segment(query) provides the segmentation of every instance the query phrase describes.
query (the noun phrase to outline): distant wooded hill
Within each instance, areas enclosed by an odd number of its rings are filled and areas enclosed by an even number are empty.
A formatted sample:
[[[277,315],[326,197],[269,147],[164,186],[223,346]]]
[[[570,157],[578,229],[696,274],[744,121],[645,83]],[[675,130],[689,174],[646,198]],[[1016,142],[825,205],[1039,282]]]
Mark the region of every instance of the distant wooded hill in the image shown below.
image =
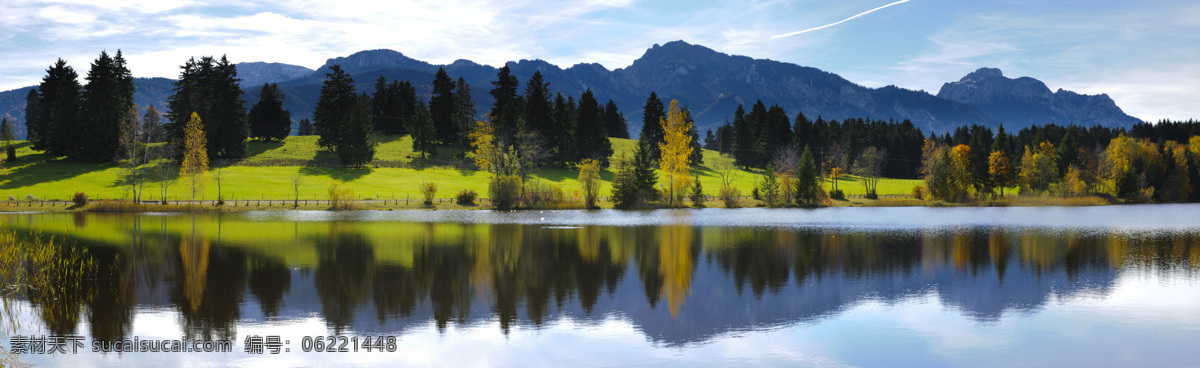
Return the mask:
[[[524,60],[506,63],[523,85],[536,70],[541,72],[552,91],[577,96],[589,87],[601,103],[612,99],[628,119],[632,137],[640,131],[642,107],[652,90],[665,100],[676,99],[689,107],[701,132],[729,120],[739,103],[747,107],[760,99],[767,105],[778,105],[794,117],[798,111],[813,119],[819,116],[827,120],[854,118],[908,120],[925,132],[946,133],[960,126],[976,124],[994,128],[1003,122],[1010,131],[1036,124],[1055,123],[1128,128],[1139,120],[1124,113],[1107,95],[1084,95],[1062,90],[1051,93],[1044,83],[1032,78],[1008,79],[997,69],[982,68],[957,82],[947,83],[937,95],[897,87],[867,88],[820,69],[775,61],[720,53],[703,46],[677,41],[651,47],[627,68],[609,70],[598,64],[577,64],[565,69],[541,60]],[[370,93],[377,78],[382,75],[389,80],[407,80],[413,83],[419,95],[429,98],[434,73],[442,66],[453,80],[462,77],[472,86],[474,99],[480,113],[486,113],[494,101],[488,93],[499,69],[462,59],[443,66],[413,59],[393,50],[371,50],[331,59],[317,71],[294,65],[258,62],[237,64],[248,107],[254,102],[263,83],[278,83],[285,96],[285,105],[296,121],[312,115],[328,65],[339,64],[354,78],[358,90]],[[150,105],[166,112],[165,100],[172,94],[171,79],[162,78],[136,78],[135,102],[143,108]],[[14,122],[19,137],[24,137],[24,101],[30,87],[0,93],[0,114]]]

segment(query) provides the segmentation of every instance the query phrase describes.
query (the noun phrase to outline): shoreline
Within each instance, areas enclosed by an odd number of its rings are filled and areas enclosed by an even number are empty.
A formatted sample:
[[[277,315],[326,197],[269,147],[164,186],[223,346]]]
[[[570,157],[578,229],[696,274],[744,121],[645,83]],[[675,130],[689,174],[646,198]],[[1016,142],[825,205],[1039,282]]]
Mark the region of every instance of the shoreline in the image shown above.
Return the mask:
[[[217,207],[213,201],[190,202],[180,201],[165,204],[144,202],[140,204],[124,201],[111,200],[93,201],[80,209],[69,201],[54,200],[42,201],[17,201],[0,204],[0,213],[192,213],[270,211],[383,211],[496,210],[482,201],[474,205],[460,205],[448,199],[439,199],[431,207],[417,201],[389,200],[363,200],[351,202],[348,208],[332,209],[326,200],[300,200],[297,207],[293,200],[236,200]],[[883,207],[1050,207],[1090,207],[1131,204],[1122,200],[1098,196],[1064,197],[1028,196],[1009,196],[1001,198],[958,203],[954,202],[930,201],[911,198],[896,199],[892,198],[873,200],[859,198],[833,201],[833,205],[814,207],[786,206],[772,207],[781,209],[800,208]],[[706,201],[705,207],[657,205],[634,209],[629,211],[669,209],[727,208],[721,200]],[[523,209],[515,209],[515,211],[559,210],[585,210],[581,204],[570,203],[565,205]],[[760,200],[744,199],[740,206],[730,208],[769,208]],[[613,209],[611,202],[601,202],[598,209]]]

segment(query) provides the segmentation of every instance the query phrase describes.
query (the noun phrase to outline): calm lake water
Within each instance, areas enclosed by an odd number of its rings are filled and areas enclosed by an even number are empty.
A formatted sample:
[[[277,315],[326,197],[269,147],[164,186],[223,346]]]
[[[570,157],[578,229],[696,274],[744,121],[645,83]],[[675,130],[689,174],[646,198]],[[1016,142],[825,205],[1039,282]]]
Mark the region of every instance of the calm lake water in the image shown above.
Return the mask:
[[[1200,205],[1148,205],[1087,208],[839,208],[812,210],[723,209],[651,211],[538,211],[258,212],[190,215],[14,214],[0,216],[5,231],[16,231],[19,238],[40,237],[86,249],[98,267],[66,290],[70,297],[52,299],[27,295],[10,302],[0,345],[9,348],[13,336],[79,335],[86,345],[77,355],[18,355],[18,361],[50,366],[334,366],[338,365],[537,366],[954,366],[1200,366]],[[93,341],[228,338],[232,353],[92,352]],[[303,352],[305,336],[395,337],[394,352]],[[248,337],[274,335],[288,342],[280,354],[244,352]]]

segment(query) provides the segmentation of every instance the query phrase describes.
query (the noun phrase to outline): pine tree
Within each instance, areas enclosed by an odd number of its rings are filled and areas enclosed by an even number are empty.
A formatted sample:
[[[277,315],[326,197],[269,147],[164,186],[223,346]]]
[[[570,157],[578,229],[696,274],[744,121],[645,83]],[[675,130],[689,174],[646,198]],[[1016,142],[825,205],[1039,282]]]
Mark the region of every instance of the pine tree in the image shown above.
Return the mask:
[[[208,146],[207,153],[210,157],[231,158],[240,158],[246,156],[246,140],[249,136],[249,126],[246,117],[246,108],[241,98],[242,92],[237,74],[236,66],[223,55],[219,60],[207,55],[199,60],[191,59],[183,65],[180,77],[174,84],[174,94],[168,98],[169,117],[170,123],[166,127],[168,142],[183,142],[183,128],[189,120],[192,113],[199,115],[205,122],[203,126]]]
[[[0,118],[0,138],[4,143],[6,153],[7,157],[5,161],[12,162],[16,161],[15,149],[12,144],[12,140],[16,139],[12,127],[6,116],[2,118]]]
[[[495,124],[500,135],[507,135],[512,134],[518,129],[519,121],[521,116],[522,102],[517,92],[519,82],[516,77],[512,75],[507,65],[500,68],[496,81],[492,83],[495,87],[489,92],[495,101],[490,115],[491,120]]]
[[[535,71],[527,83],[524,96],[524,120],[528,127],[545,137],[563,137],[557,130],[564,129],[570,129],[570,127],[556,126],[552,118],[553,105],[549,93],[549,83],[545,83],[540,71]]]
[[[426,158],[437,155],[436,136],[436,128],[434,128],[432,118],[424,102],[418,99],[416,111],[415,111],[410,129],[413,141],[413,152],[417,152],[421,153],[422,158]]]
[[[628,124],[623,114],[620,113],[617,106],[612,100],[608,100],[605,106],[604,113],[605,129],[609,137],[622,138],[629,139],[629,133]]]
[[[754,166],[754,158],[756,137],[746,117],[743,107],[739,104],[735,112],[732,126],[733,128],[733,154],[736,162],[739,166],[750,167]]]
[[[561,93],[557,93],[555,98],[553,107],[552,116],[553,121],[552,125],[559,128],[552,131],[550,136],[547,137],[550,146],[553,161],[560,163],[566,163],[571,161],[578,157],[579,149],[575,143],[576,117],[576,108],[573,103],[568,101]]]
[[[432,96],[429,102],[429,110],[435,127],[437,140],[443,144],[452,145],[458,143],[460,134],[459,127],[453,119],[456,95],[454,90],[456,86],[454,81],[449,77],[443,68],[439,67],[432,83],[433,87]]]
[[[648,141],[639,141],[635,150],[632,164],[633,168],[633,176],[639,196],[643,200],[656,200],[658,196],[656,186],[658,181],[658,177],[655,168],[658,162],[652,158],[651,153],[650,145]]]
[[[82,106],[85,119],[78,134],[79,140],[67,143],[75,147],[68,154],[71,159],[99,162],[111,160],[117,157],[121,123],[132,104],[132,90],[125,88],[122,84],[124,80],[130,79],[128,70],[119,70],[116,61],[103,51],[98,58],[93,62],[86,78],[88,82],[83,91]]]
[[[314,134],[313,130],[313,126],[311,122],[308,118],[303,118],[298,124],[298,129],[297,136],[309,136]]]
[[[645,104],[643,110],[643,123],[641,132],[639,139],[649,143],[651,158],[657,161],[660,157],[660,153],[659,144],[663,142],[663,133],[661,123],[667,116],[663,109],[664,109],[663,103],[659,100],[655,92],[652,91]]]
[[[204,117],[207,126],[205,130],[209,138],[209,157],[214,157],[235,159],[245,157],[247,152],[247,139],[249,135],[249,125],[247,119],[247,110],[240,96],[244,93],[240,86],[240,80],[237,76],[236,64],[231,63],[224,54],[214,66],[212,75],[210,79],[210,88],[208,117]]]
[[[248,118],[251,132],[251,138],[262,141],[277,140],[281,141],[288,136],[291,130],[291,116],[289,111],[283,109],[283,102],[284,96],[280,91],[277,85],[272,83],[265,83],[260,91],[259,101],[251,108]]]
[[[579,152],[578,160],[589,159],[596,159],[600,161],[602,166],[607,166],[609,158],[613,152],[610,142],[607,137],[603,120],[603,110],[589,88],[581,96],[577,112],[578,116],[575,136]]]
[[[34,127],[40,130],[35,136],[39,140],[34,142],[34,149],[44,150],[51,155],[69,155],[78,147],[72,143],[78,142],[78,138],[82,132],[81,125],[81,88],[78,82],[78,74],[60,58],[53,67],[47,68],[47,74],[38,88],[39,93],[38,106],[39,115]]]
[[[41,120],[40,97],[37,88],[31,88],[28,92],[26,98],[25,112],[26,134],[26,141],[30,143],[36,149],[45,145],[44,136],[45,138],[45,131],[44,124]]]
[[[335,64],[330,67],[331,72],[326,74],[326,79],[323,83],[320,96],[313,114],[314,126],[314,134],[319,136],[318,143],[320,147],[332,150],[340,139],[340,135],[343,129],[343,119],[356,101],[357,96],[353,84],[353,79],[343,71],[339,64]]]
[[[399,85],[395,82],[389,84],[384,76],[380,75],[374,86],[374,92],[371,99],[372,103],[371,116],[372,114],[372,126],[378,131],[383,134],[401,134],[402,129],[401,118],[402,113],[401,109],[399,91]]]
[[[339,136],[339,140],[335,146],[334,150],[342,164],[352,168],[361,168],[373,160],[376,150],[377,142],[372,135],[371,118],[370,114],[371,102],[370,97],[363,92],[355,101],[342,119],[342,132]]]
[[[690,113],[690,109],[686,106],[684,106],[681,111],[684,119],[691,128],[687,132],[690,138],[691,154],[689,158],[692,165],[703,165],[703,153],[700,139],[698,129],[694,124],[694,120]]]
[[[456,83],[455,94],[456,92],[455,100],[454,113],[452,117],[454,124],[458,126],[459,135],[456,143],[465,157],[465,152],[469,150],[470,142],[469,133],[474,124],[476,115],[476,109],[471,94],[471,87],[461,76]]]
[[[809,147],[806,146],[801,156],[796,173],[796,192],[795,197],[798,205],[817,205],[817,194],[820,189],[820,183],[815,160]]]

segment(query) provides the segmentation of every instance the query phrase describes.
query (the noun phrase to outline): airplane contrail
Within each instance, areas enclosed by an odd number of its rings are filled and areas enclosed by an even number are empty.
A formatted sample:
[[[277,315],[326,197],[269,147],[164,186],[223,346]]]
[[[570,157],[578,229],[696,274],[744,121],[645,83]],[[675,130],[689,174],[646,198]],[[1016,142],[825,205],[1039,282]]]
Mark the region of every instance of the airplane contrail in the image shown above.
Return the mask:
[[[884,5],[852,16],[837,22],[807,29],[802,30],[789,33],[771,36],[770,39],[774,39],[793,36],[830,27],[835,26],[885,8],[911,1],[912,0],[902,0]]]

